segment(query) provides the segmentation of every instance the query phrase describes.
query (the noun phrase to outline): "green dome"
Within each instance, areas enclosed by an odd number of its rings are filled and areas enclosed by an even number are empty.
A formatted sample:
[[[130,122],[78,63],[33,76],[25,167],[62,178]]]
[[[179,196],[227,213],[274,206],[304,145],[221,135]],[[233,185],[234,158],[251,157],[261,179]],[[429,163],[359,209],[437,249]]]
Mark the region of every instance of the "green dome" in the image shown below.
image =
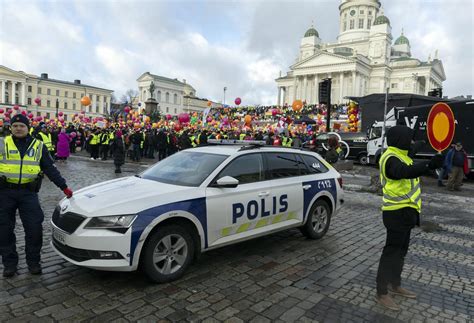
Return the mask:
[[[314,36],[319,37],[319,32],[318,34],[317,30],[312,27],[311,28],[307,30],[304,36],[305,37],[309,37]]]
[[[390,26],[390,22],[389,20],[386,16],[382,15],[381,15],[379,16],[378,16],[375,20],[373,24],[374,25],[389,24]]]
[[[410,45],[409,41],[403,34],[398,38],[396,39],[395,44],[396,45],[400,45],[405,44]]]

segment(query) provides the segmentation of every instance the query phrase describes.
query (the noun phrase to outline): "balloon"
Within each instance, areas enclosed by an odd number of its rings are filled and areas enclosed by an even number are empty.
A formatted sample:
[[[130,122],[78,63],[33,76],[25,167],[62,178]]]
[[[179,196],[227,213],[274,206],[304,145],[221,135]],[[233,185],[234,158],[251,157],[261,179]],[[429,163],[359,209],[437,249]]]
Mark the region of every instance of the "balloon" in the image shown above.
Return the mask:
[[[84,111],[79,112],[82,114],[83,114],[87,113]]]
[[[36,119],[36,121],[41,121],[43,118],[41,116],[37,116]]]
[[[60,122],[64,122],[64,118],[63,117],[59,117],[58,119]]]
[[[35,98],[34,102],[38,105],[42,104],[41,103],[41,99],[38,97],[36,98]]]
[[[91,104],[91,100],[88,96],[84,96],[81,100],[82,101],[80,101],[83,106],[89,106]]]
[[[31,120],[34,116],[32,113],[29,113],[28,116]]]
[[[80,145],[81,143],[82,142],[78,140],[77,142],[76,140],[76,145]]]
[[[278,114],[278,110],[276,109],[272,109],[271,113],[272,111],[272,116],[276,116]]]
[[[129,113],[130,112],[130,108],[131,107],[127,106],[124,108],[124,112]]]
[[[188,123],[190,121],[190,117],[189,114],[185,113],[183,113],[178,116],[178,119],[181,124],[182,123]]]
[[[27,115],[27,111],[23,110],[22,112],[21,110],[21,114],[25,116]]]
[[[208,116],[206,120],[207,122],[211,122],[213,120],[211,116]]]
[[[3,114],[4,113],[4,109],[1,109],[0,107],[0,114]]]
[[[207,104],[208,107],[211,107],[212,103],[211,101],[208,101]]]
[[[173,117],[169,114],[167,114],[166,117],[167,120],[171,120],[172,118]]]
[[[303,106],[303,102],[300,100],[295,100],[292,105],[292,107],[295,112],[299,112],[302,108]]]
[[[240,105],[241,103],[241,98],[237,97],[234,102],[235,102],[236,105]]]
[[[14,105],[13,109],[15,110],[19,110],[20,107],[18,105]]]
[[[59,112],[58,115],[58,116],[62,117],[60,116],[63,116],[63,112]]]
[[[77,136],[76,132],[73,132],[69,135],[73,138],[75,138]]]
[[[250,115],[246,115],[244,119],[246,125],[249,125],[251,123],[252,119],[252,118]]]
[[[183,128],[181,126],[178,122],[176,125],[175,123],[174,130],[178,132],[179,131]]]

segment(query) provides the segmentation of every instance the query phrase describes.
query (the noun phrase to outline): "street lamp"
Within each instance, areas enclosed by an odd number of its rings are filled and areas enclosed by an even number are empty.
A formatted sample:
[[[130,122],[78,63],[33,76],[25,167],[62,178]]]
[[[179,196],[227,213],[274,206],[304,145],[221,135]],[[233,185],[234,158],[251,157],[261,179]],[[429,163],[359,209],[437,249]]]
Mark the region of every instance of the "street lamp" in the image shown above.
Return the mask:
[[[224,87],[223,89],[224,93],[223,105],[225,105],[225,96],[227,88],[228,87]]]

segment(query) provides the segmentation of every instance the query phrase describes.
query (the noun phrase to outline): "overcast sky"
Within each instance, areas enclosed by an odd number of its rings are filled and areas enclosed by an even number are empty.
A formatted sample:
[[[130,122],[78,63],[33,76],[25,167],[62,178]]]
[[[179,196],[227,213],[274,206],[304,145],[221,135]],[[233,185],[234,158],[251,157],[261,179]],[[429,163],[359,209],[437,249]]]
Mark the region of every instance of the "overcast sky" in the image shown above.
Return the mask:
[[[137,89],[136,79],[146,71],[171,78],[186,79],[197,91],[198,96],[218,101],[223,100],[223,87],[227,86],[226,103],[238,97],[242,97],[242,104],[275,104],[277,95],[275,79],[281,70],[284,75],[297,56],[300,40],[313,21],[323,42],[335,42],[338,33],[340,0],[244,1],[204,1],[82,0],[31,1],[13,0],[0,0],[0,65],[38,75],[48,73],[51,78],[70,81],[81,79],[83,83],[113,90],[118,99],[129,88]],[[447,77],[443,94],[451,96],[474,93],[473,0],[381,0],[385,15],[390,19],[394,40],[399,36],[403,26],[412,46],[412,55],[424,61],[438,49]]]

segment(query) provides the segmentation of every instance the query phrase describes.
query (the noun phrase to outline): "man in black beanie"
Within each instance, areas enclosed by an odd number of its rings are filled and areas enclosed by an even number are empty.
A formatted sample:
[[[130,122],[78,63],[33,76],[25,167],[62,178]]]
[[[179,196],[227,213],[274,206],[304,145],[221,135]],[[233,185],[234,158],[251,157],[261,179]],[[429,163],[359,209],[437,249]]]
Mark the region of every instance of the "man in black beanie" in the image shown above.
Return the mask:
[[[56,168],[46,148],[42,142],[29,135],[29,119],[20,113],[11,118],[11,135],[0,139],[0,252],[4,266],[3,277],[11,277],[16,274],[18,262],[18,255],[16,251],[15,222],[18,209],[25,233],[25,244],[26,260],[30,274],[42,274],[42,269],[40,264],[42,243],[42,224],[44,217],[37,195],[41,185],[42,173],[46,174],[51,181],[62,190],[68,198],[72,197],[72,191],[68,187],[65,180]]]

